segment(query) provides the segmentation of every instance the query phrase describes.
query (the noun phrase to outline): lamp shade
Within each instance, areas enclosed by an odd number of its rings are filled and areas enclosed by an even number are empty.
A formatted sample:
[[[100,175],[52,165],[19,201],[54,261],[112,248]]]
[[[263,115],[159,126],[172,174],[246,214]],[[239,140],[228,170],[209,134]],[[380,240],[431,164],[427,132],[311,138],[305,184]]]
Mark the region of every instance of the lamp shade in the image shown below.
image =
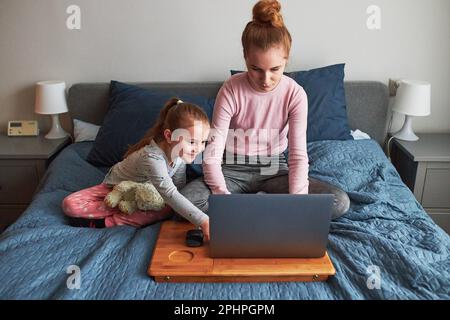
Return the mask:
[[[407,115],[416,116],[426,116],[430,114],[430,103],[431,87],[430,83],[422,81],[412,80],[401,80],[398,87],[396,96],[394,104],[392,109],[393,111]]]
[[[35,108],[35,112],[39,114],[58,114],[68,112],[68,109],[66,100],[65,91],[66,85],[64,81],[42,81],[36,83]]]

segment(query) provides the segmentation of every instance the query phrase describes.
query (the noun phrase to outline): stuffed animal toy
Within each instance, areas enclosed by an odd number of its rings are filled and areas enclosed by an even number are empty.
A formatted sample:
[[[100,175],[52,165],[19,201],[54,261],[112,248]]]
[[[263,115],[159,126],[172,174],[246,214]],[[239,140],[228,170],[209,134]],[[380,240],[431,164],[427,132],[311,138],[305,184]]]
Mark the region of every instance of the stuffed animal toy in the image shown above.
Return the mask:
[[[165,206],[164,200],[153,185],[150,183],[139,183],[131,181],[123,181],[116,185],[115,185],[112,191],[108,193],[104,200],[105,204],[109,207],[114,208],[118,207],[121,212],[128,215],[138,210],[146,211],[149,210],[157,211],[162,210]]]

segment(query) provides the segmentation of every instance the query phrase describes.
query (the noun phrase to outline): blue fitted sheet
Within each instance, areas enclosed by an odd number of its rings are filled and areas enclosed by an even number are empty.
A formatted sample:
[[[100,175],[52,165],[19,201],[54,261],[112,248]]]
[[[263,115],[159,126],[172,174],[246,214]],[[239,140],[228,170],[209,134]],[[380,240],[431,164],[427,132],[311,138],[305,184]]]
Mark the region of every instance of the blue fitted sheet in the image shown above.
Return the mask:
[[[146,273],[160,225],[156,224],[140,229],[124,226],[106,229],[73,228],[68,225],[61,209],[61,200],[72,192],[97,184],[102,181],[106,168],[97,168],[84,161],[93,143],[86,142],[74,144],[63,150],[50,166],[34,199],[24,214],[0,236],[0,299],[236,299],[449,299],[450,277],[450,237],[432,221],[401,180],[398,174],[374,140],[350,140],[346,141],[323,141],[309,143],[310,175],[338,186],[347,191],[351,200],[351,207],[348,213],[331,224],[328,251],[336,269],[336,275],[326,282],[308,283],[192,283],[177,284],[156,283]],[[81,272],[80,289],[69,289],[66,284],[70,275],[66,272],[70,265],[79,265]],[[370,271],[379,269],[380,289],[370,289]]]

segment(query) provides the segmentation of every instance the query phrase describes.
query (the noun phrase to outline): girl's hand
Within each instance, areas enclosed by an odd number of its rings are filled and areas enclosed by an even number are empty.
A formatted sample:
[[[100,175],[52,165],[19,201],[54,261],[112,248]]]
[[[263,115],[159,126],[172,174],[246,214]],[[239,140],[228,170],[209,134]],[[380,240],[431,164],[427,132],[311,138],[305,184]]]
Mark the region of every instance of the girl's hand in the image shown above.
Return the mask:
[[[207,218],[200,226],[203,232],[205,240],[208,241],[209,241],[210,237],[209,230],[209,218]]]

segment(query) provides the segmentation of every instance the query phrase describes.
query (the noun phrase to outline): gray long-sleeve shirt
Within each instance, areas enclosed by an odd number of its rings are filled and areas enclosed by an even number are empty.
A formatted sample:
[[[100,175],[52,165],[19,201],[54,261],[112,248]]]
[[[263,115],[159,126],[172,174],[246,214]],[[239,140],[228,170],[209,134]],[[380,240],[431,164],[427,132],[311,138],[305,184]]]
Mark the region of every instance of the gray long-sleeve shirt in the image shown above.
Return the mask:
[[[182,188],[186,183],[186,165],[182,159],[178,157],[173,161],[173,165],[171,167],[163,150],[153,140],[150,144],[133,153],[123,160],[112,167],[106,176],[103,182],[109,185],[115,185],[123,181],[128,180],[138,182],[151,182],[158,191],[164,200],[172,209],[197,226],[201,225],[207,218],[207,215],[200,210],[181,194],[177,188]]]

